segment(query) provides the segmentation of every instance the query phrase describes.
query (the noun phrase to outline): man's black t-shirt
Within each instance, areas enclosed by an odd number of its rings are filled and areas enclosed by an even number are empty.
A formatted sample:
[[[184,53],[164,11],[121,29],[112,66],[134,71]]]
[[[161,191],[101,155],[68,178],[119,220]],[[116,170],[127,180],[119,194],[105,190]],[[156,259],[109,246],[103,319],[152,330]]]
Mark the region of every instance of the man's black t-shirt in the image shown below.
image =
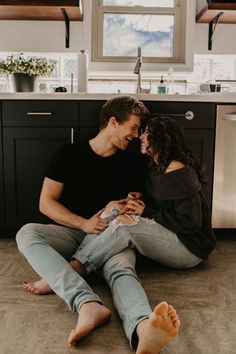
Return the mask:
[[[138,191],[142,190],[144,182],[144,170],[142,166],[138,164],[136,158],[127,152],[119,150],[113,155],[108,157],[101,157],[93,152],[88,141],[87,143],[65,145],[57,152],[50,164],[46,173],[46,177],[64,184],[64,187],[60,202],[71,211],[83,217],[89,218],[105,206],[110,201],[125,198],[130,191]]]

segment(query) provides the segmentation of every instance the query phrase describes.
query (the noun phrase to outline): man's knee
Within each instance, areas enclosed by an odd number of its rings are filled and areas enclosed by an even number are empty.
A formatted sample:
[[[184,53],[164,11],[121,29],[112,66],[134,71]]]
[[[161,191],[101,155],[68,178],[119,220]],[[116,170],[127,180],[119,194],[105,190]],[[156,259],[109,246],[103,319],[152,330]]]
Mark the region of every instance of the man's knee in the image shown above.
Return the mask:
[[[20,251],[28,244],[35,238],[35,235],[39,235],[40,228],[41,226],[40,224],[32,223],[27,223],[29,224],[25,224],[17,233],[16,236],[16,240],[18,248]]]

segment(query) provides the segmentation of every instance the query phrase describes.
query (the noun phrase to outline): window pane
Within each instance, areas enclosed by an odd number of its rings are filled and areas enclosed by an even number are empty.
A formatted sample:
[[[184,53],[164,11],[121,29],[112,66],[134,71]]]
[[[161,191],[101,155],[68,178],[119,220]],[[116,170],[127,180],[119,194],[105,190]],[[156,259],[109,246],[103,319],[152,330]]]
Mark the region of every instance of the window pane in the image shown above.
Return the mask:
[[[174,15],[153,15],[111,14],[104,14],[104,29],[103,56],[136,56],[138,47],[142,47],[142,55],[150,57],[173,57],[173,37]]]
[[[108,6],[134,6],[153,7],[174,7],[174,4],[175,0],[103,0],[103,5]]]

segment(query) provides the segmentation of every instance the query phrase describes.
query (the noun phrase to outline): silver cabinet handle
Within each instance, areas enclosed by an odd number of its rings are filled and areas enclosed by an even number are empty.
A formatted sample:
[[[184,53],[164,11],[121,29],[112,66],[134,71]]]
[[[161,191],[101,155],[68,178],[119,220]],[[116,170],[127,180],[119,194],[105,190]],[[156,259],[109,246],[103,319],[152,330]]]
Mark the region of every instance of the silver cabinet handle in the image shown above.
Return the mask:
[[[27,114],[26,112],[27,116],[52,116],[52,112],[27,112]]]
[[[236,114],[223,114],[222,120],[223,118],[223,120],[232,121],[236,121]]]
[[[75,129],[71,128],[71,138],[70,136],[71,139],[70,140],[72,145],[74,142],[74,130]]]
[[[151,116],[164,116],[179,117],[183,117],[187,119],[188,120],[192,120],[194,117],[194,112],[190,111],[186,111],[188,112],[180,114],[178,113],[161,113],[153,114],[152,112]]]

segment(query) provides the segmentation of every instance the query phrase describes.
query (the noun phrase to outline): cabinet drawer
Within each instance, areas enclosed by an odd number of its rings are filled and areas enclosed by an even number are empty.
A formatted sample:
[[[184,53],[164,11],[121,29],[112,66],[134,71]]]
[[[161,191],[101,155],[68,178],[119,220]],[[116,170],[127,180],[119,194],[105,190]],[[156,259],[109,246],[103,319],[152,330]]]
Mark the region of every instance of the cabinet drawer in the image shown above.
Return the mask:
[[[168,115],[173,118],[177,120],[181,125],[184,128],[192,129],[197,128],[202,128],[211,129],[215,127],[215,104],[208,103],[184,102],[169,102],[163,101],[161,102],[147,101],[144,102],[150,111],[150,115],[162,115],[160,114]],[[194,116],[189,115],[185,116],[187,112],[192,112]]]
[[[3,101],[2,106],[2,118],[3,126],[73,126],[78,125],[78,103],[75,101],[62,101],[52,100],[54,101],[28,100],[17,101],[11,100],[13,101]]]

